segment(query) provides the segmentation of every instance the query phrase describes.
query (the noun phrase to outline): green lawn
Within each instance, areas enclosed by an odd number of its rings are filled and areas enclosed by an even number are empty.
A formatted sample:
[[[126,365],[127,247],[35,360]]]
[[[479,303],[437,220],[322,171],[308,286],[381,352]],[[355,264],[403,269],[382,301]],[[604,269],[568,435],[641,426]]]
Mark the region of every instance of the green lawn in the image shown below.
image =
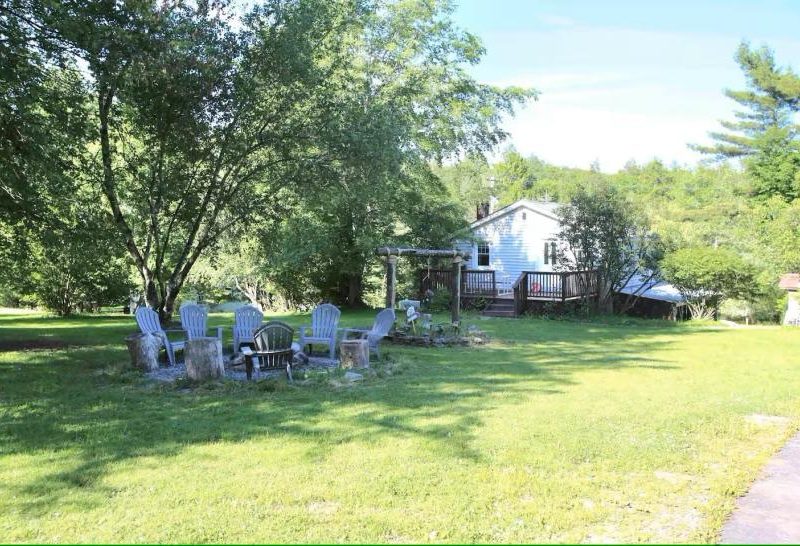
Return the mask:
[[[638,322],[602,324],[537,320],[469,319],[494,335],[490,346],[472,349],[422,349],[385,346],[392,372],[351,388],[335,388],[323,382],[293,387],[280,382],[226,384],[192,390],[149,383],[121,368],[128,358],[121,338],[133,328],[131,317],[109,316],[66,319],[0,314],[0,341],[46,338],[74,345],[57,351],[0,352],[0,537],[1,541],[134,542],[269,541],[381,542],[714,541],[733,503],[774,451],[800,426],[800,329],[779,328],[727,329],[722,327]],[[370,313],[344,315],[346,324],[368,324]],[[215,323],[228,324],[231,316],[219,315]],[[289,316],[298,325],[304,317]]]

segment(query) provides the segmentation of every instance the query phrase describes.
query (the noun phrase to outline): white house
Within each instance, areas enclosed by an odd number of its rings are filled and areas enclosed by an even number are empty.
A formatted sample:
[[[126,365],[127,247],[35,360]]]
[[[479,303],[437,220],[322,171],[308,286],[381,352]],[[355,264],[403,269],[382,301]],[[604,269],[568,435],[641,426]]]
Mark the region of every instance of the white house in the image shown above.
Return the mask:
[[[565,301],[578,298],[587,293],[597,293],[597,277],[595,272],[569,272],[557,267],[560,224],[558,213],[559,203],[523,199],[492,212],[485,205],[477,210],[484,215],[470,225],[471,240],[457,243],[457,249],[469,251],[470,255],[463,278],[464,297],[494,295],[494,301],[511,298],[512,286],[523,272],[528,272],[525,276],[525,299]],[[620,290],[621,297],[630,294],[641,296],[637,306],[642,315],[674,318],[678,316],[678,308],[686,302],[674,287],[658,279],[652,279],[646,283],[637,277]],[[504,309],[508,316],[515,314],[508,309]]]
[[[458,248],[470,251],[471,256],[466,268],[473,270],[494,270],[497,275],[497,283],[502,286],[513,282],[523,271],[552,272],[557,250],[556,238],[560,228],[556,209],[561,205],[551,202],[520,200],[493,212],[471,224],[469,229],[475,241],[459,243]]]

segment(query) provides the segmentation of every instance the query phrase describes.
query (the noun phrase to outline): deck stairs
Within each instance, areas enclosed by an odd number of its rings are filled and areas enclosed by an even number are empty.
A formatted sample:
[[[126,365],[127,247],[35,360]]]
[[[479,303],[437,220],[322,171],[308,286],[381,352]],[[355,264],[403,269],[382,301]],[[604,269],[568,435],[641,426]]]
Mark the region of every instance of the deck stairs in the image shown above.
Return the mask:
[[[483,316],[498,317],[508,317],[512,318],[517,316],[515,311],[514,300],[509,298],[491,298],[488,304],[481,313]]]

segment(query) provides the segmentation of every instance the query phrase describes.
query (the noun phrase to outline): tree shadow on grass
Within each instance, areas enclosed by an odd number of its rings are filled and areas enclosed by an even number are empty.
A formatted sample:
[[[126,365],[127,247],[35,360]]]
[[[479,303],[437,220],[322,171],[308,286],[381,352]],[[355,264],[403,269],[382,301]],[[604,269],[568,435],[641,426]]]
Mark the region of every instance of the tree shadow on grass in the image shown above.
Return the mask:
[[[214,442],[241,442],[263,436],[308,439],[305,458],[310,463],[325,459],[332,446],[357,441],[373,442],[398,437],[418,438],[434,446],[437,455],[482,463],[484,456],[474,442],[484,423],[475,408],[484,412],[523,398],[563,393],[579,380],[575,375],[588,370],[619,370],[631,368],[670,370],[674,364],[646,356],[657,350],[662,357],[675,342],[675,336],[708,332],[702,329],[640,329],[609,326],[584,328],[570,323],[552,324],[541,321],[526,325],[519,322],[509,332],[508,338],[481,348],[423,349],[384,347],[406,365],[402,373],[343,390],[326,386],[288,386],[283,383],[233,384],[184,392],[169,386],[145,385],[135,374],[110,375],[103,372],[113,363],[126,362],[125,348],[87,347],[45,354],[21,353],[0,358],[0,456],[64,452],[62,464],[73,466],[5,487],[19,500],[18,510],[37,515],[52,510],[67,494],[87,490],[94,494],[83,497],[87,509],[98,506],[111,493],[100,482],[115,463],[144,456],[167,458],[180,454],[186,447]]]

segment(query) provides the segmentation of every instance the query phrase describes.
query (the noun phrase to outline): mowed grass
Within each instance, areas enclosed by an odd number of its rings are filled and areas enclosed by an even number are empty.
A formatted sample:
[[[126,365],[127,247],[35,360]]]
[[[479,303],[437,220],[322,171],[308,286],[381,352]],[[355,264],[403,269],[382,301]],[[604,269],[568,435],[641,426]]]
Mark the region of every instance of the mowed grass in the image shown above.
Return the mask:
[[[131,317],[108,316],[67,319],[0,314],[0,340],[50,338],[74,345],[58,351],[0,352],[0,541],[73,542],[474,542],[714,541],[738,494],[744,492],[765,462],[800,425],[800,330],[780,327],[743,329],[652,322],[594,323],[467,318],[492,334],[493,342],[484,348],[430,349],[384,346],[394,372],[346,389],[320,383],[290,387],[283,381],[254,384],[224,384],[195,389],[152,384],[123,369],[128,357],[121,338],[134,329]],[[369,324],[372,314],[345,313],[344,324]],[[230,324],[230,315],[217,315],[214,324]],[[282,318],[299,325],[306,317],[293,315]]]

